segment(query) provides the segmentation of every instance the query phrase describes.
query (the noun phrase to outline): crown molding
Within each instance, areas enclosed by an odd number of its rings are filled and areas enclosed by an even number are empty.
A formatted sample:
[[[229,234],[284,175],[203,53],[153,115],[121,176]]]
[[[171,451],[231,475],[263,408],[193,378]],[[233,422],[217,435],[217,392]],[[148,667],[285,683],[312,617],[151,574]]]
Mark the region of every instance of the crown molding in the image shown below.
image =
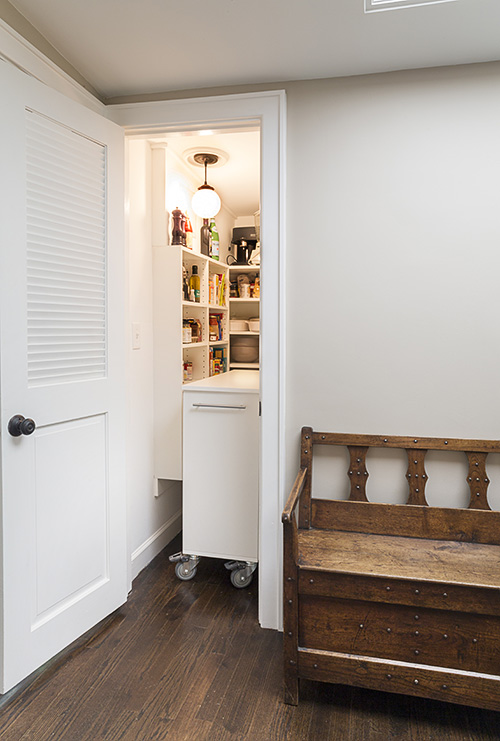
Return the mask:
[[[103,115],[106,115],[106,106],[97,98],[57,65],[4,21],[0,18],[0,58],[13,65],[52,88],[57,90],[68,97]]]

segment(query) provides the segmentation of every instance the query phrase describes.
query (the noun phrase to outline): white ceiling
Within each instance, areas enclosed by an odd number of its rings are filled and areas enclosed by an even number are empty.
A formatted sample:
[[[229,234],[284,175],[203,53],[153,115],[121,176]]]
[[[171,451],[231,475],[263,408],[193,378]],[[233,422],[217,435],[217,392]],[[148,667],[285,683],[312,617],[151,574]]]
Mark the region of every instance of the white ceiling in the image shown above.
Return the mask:
[[[10,1],[47,39],[104,97],[225,85],[332,77],[403,69],[500,60],[500,0],[459,0],[373,13],[364,13],[364,0],[198,0],[14,0]]]
[[[204,182],[204,166],[188,165],[185,153],[194,150],[201,152],[216,150],[222,151],[228,155],[226,162],[221,165],[209,166],[207,172],[207,181],[218,193],[225,207],[229,209],[234,216],[247,216],[256,212],[259,208],[260,180],[260,131],[246,131],[235,133],[202,134],[188,133],[156,137],[154,141],[165,143],[169,151],[174,152],[194,176],[200,185]]]

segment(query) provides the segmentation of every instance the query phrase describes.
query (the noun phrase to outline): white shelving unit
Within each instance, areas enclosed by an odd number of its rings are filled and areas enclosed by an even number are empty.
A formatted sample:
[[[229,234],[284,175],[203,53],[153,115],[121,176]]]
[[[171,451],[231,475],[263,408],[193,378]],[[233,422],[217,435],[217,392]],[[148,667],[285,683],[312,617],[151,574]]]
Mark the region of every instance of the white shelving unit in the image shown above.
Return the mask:
[[[251,298],[230,297],[229,302],[229,319],[241,319],[248,320],[252,318],[260,317],[260,298],[249,297]],[[260,266],[242,265],[231,265],[229,268],[229,279],[231,283],[236,280],[238,275],[244,274],[249,276],[250,280],[260,275]],[[238,362],[233,359],[230,352],[230,369],[259,369],[259,362]],[[259,345],[259,338],[260,332],[246,331],[230,331],[230,337],[254,337],[256,345]]]
[[[192,362],[192,381],[198,381],[211,376],[211,354],[213,350],[225,349],[229,365],[229,308],[228,304],[229,288],[229,272],[226,264],[180,246],[160,246],[153,249],[153,318],[154,372],[154,416],[155,476],[160,479],[182,480],[182,396],[184,363]],[[190,277],[193,265],[197,265],[200,278],[200,302],[185,301],[183,295],[183,263]],[[201,342],[182,343],[182,326],[185,319],[199,320],[201,327]],[[222,334],[222,339],[209,341],[209,321],[212,314],[219,315]],[[214,282],[215,276],[224,276],[223,286],[217,297],[210,292],[210,284]]]

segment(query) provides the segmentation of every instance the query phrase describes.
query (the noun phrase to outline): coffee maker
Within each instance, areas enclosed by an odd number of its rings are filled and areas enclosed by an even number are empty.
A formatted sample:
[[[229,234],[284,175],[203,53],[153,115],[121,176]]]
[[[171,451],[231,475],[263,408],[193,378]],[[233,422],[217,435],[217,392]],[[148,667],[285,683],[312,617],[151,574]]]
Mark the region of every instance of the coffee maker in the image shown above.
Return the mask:
[[[255,227],[253,227],[238,227],[233,228],[232,239],[232,243],[235,247],[236,264],[247,265],[251,255],[255,248],[258,241],[257,235]]]

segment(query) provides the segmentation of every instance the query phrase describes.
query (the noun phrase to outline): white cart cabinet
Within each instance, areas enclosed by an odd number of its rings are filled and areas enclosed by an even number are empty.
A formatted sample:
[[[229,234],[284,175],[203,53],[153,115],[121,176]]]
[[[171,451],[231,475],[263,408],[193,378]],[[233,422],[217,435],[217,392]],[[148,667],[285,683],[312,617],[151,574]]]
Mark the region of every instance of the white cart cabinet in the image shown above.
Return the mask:
[[[210,556],[254,565],[258,559],[258,515],[259,409],[258,371],[234,371],[185,386],[183,397],[183,556]],[[184,578],[191,578],[187,564]]]

